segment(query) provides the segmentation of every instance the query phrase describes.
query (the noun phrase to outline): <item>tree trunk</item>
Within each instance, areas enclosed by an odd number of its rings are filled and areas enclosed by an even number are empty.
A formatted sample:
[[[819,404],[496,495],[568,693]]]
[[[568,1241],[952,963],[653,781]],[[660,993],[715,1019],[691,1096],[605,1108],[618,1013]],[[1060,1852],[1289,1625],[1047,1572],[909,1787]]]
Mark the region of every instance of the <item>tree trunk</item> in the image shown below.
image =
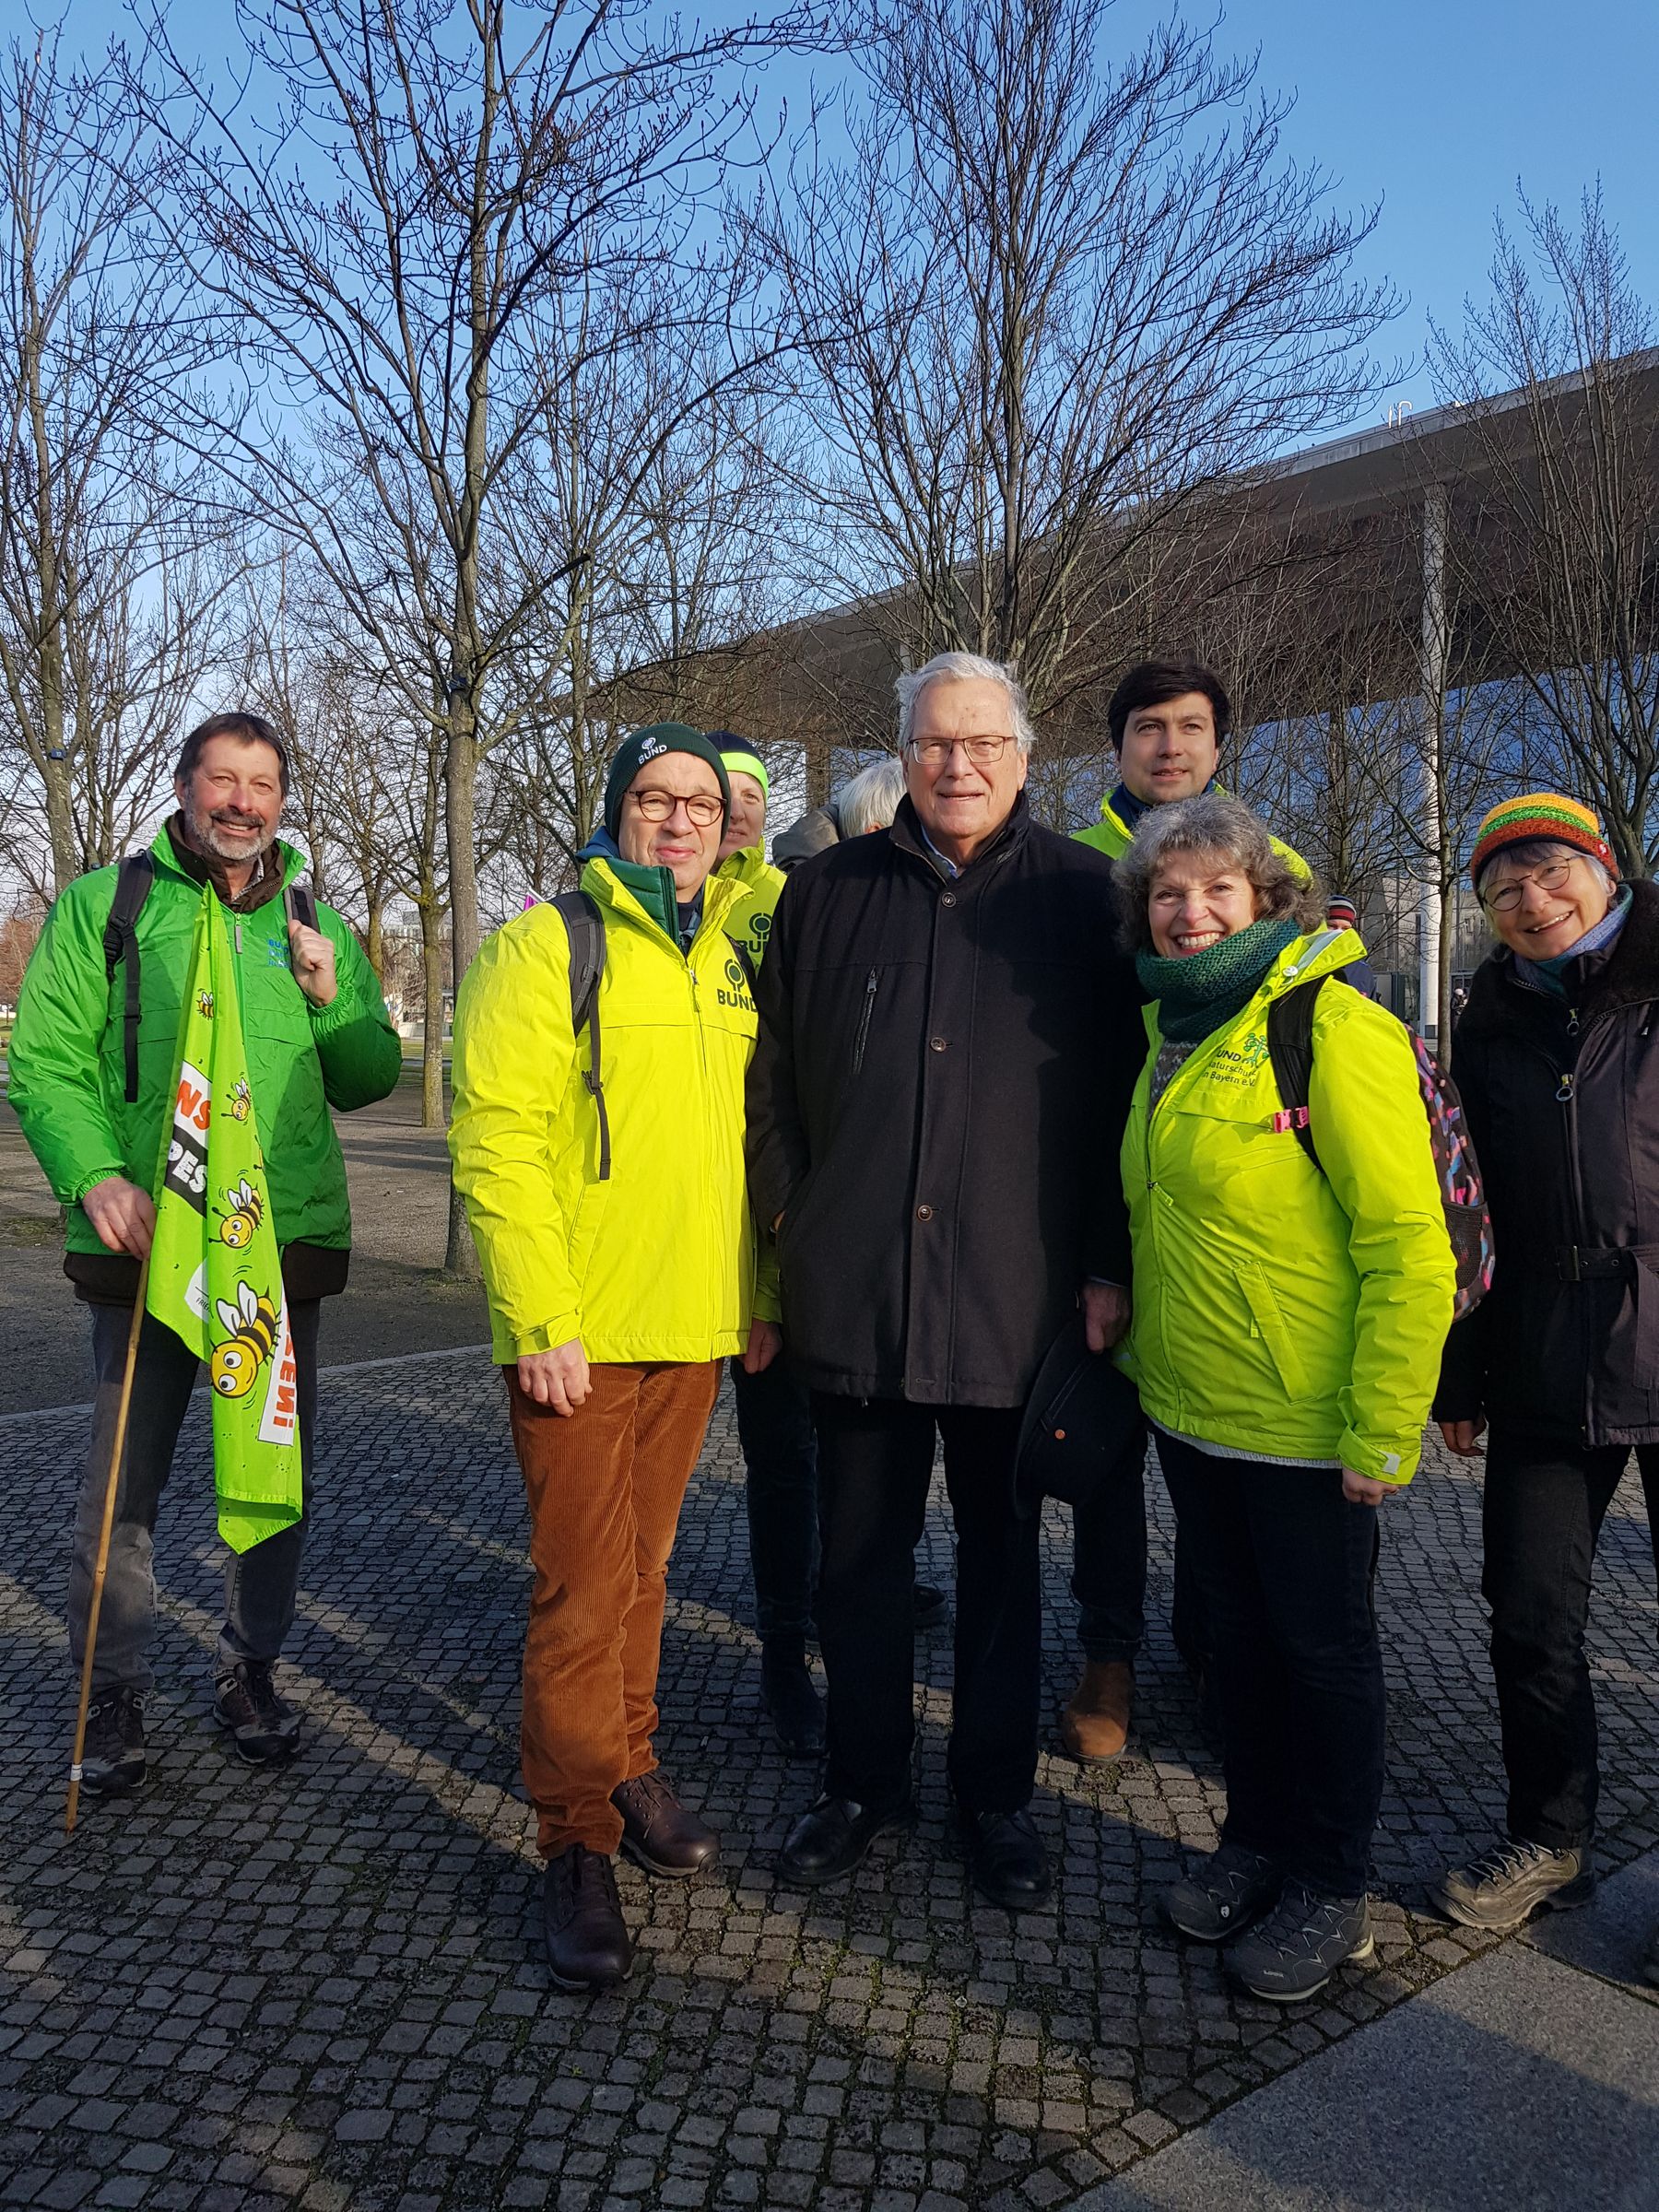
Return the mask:
[[[434,900],[424,900],[418,905],[421,933],[424,1009],[421,1126],[437,1129],[444,1125],[442,1049],[444,971],[441,912]]]
[[[470,700],[462,700],[452,710],[445,758],[446,823],[448,849],[453,981],[457,1001],[463,978],[477,952],[479,939],[475,842],[477,755],[475,717]],[[465,1206],[451,1182],[445,1271],[464,1280],[478,1280],[481,1272]]]

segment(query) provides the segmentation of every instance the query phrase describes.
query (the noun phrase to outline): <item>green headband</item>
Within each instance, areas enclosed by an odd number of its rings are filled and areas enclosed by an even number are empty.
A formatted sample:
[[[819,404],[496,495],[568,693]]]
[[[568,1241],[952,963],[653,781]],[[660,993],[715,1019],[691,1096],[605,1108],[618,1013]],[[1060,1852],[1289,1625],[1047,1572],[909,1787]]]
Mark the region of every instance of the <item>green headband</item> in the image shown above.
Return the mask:
[[[727,771],[747,774],[759,782],[765,799],[770,800],[770,779],[765,764],[752,749],[743,745],[728,746],[722,744],[719,748],[722,761]]]

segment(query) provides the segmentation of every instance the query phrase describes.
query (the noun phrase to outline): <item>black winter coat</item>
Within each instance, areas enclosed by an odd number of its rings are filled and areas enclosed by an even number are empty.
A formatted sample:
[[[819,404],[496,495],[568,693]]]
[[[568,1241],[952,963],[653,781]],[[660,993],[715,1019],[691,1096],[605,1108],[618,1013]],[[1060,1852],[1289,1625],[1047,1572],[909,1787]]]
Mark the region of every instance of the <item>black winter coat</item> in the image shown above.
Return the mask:
[[[1477,970],[1455,1037],[1453,1069],[1488,1194],[1497,1259],[1491,1293],[1450,1333],[1434,1413],[1441,1419],[1485,1418],[1509,1430],[1572,1447],[1659,1441],[1659,885],[1635,883],[1630,918],[1609,952],[1576,963],[1565,1001],[1534,992],[1516,982],[1512,955],[1500,947]]]
[[[751,1201],[762,1224],[783,1215],[780,1237],[784,1334],[792,1360],[814,1387],[845,1395],[906,1398],[922,1405],[1020,1406],[1086,1276],[1129,1282],[1128,1238],[1118,1166],[1122,1127],[1146,1045],[1134,971],[1117,946],[1111,862],[1033,821],[1022,795],[1003,831],[954,879],[927,847],[907,798],[890,831],[851,840],[791,877],[780,898],[757,990],[761,1029],[747,1083]]]

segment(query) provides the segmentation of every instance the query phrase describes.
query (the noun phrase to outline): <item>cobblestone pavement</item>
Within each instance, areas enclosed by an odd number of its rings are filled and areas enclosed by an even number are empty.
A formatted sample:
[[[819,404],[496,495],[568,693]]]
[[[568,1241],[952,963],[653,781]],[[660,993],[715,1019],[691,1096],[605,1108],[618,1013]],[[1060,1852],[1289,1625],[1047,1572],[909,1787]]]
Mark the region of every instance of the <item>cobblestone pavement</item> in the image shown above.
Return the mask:
[[[811,1899],[779,1886],[773,1853],[814,1778],[772,1752],[759,1714],[736,1441],[724,1397],[689,1498],[671,1580],[660,1747],[668,1773],[725,1833],[719,1872],[690,1886],[620,1877],[642,1959],[626,1991],[592,2002],[551,1992],[538,1954],[536,1866],[515,1768],[517,1669],[526,1584],[523,1512],[497,1380],[475,1357],[437,1356],[339,1373],[325,1383],[318,1518],[285,1686],[311,1716],[302,1756],[282,1775],[241,1769],[206,1713],[217,1584],[201,1406],[194,1408],[157,1550],[163,1594],[150,1783],[135,1801],[88,1808],[73,1840],[60,1832],[73,1699],[60,1617],[76,1418],[41,1413],[0,1422],[8,1537],[0,1585],[0,1678],[7,1749],[0,1788],[0,2190],[6,2204],[176,2206],[805,2206],[892,2212],[1060,2204],[1486,1947],[1413,1910],[1424,1874],[1492,1828],[1502,1801],[1477,1579],[1479,1488],[1465,1471],[1433,1464],[1408,1500],[1389,1507],[1379,1594],[1393,1694],[1391,1783],[1377,1854],[1380,1959],[1288,2015],[1230,1996],[1210,1955],[1176,1946],[1153,1915],[1155,1888],[1214,1835],[1219,1782],[1165,1630],[1171,1519],[1155,1477],[1155,1628],[1130,1756],[1100,1777],[1045,1757],[1036,1813],[1062,1870],[1053,1910],[1018,1919],[974,1902],[949,1845],[943,1764],[949,1639],[918,1642],[923,1827],[913,1841],[884,1844],[853,1882]],[[1659,1839],[1654,1577],[1639,1489],[1626,1485],[1605,1532],[1593,1644],[1605,1736],[1606,1859],[1620,1862]],[[1048,1523],[1048,1693],[1057,1706],[1073,1675],[1065,1522]],[[924,1568],[950,1583],[948,1530],[935,1496]]]

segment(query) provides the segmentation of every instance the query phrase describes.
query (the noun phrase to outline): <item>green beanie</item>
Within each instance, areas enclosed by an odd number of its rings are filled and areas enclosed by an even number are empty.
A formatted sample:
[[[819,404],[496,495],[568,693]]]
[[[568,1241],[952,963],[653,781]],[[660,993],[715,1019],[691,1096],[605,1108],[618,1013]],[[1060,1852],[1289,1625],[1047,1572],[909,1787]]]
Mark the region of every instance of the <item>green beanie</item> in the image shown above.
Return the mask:
[[[707,733],[711,742],[718,748],[726,771],[747,774],[759,783],[765,800],[770,801],[770,780],[766,765],[751,746],[730,731],[717,730]]]
[[[672,752],[685,753],[706,762],[716,774],[723,804],[729,811],[731,789],[719,750],[703,733],[679,723],[662,723],[637,731],[619,747],[607,774],[604,807],[604,823],[613,841],[618,840],[623,798],[643,767],[652,760]]]

